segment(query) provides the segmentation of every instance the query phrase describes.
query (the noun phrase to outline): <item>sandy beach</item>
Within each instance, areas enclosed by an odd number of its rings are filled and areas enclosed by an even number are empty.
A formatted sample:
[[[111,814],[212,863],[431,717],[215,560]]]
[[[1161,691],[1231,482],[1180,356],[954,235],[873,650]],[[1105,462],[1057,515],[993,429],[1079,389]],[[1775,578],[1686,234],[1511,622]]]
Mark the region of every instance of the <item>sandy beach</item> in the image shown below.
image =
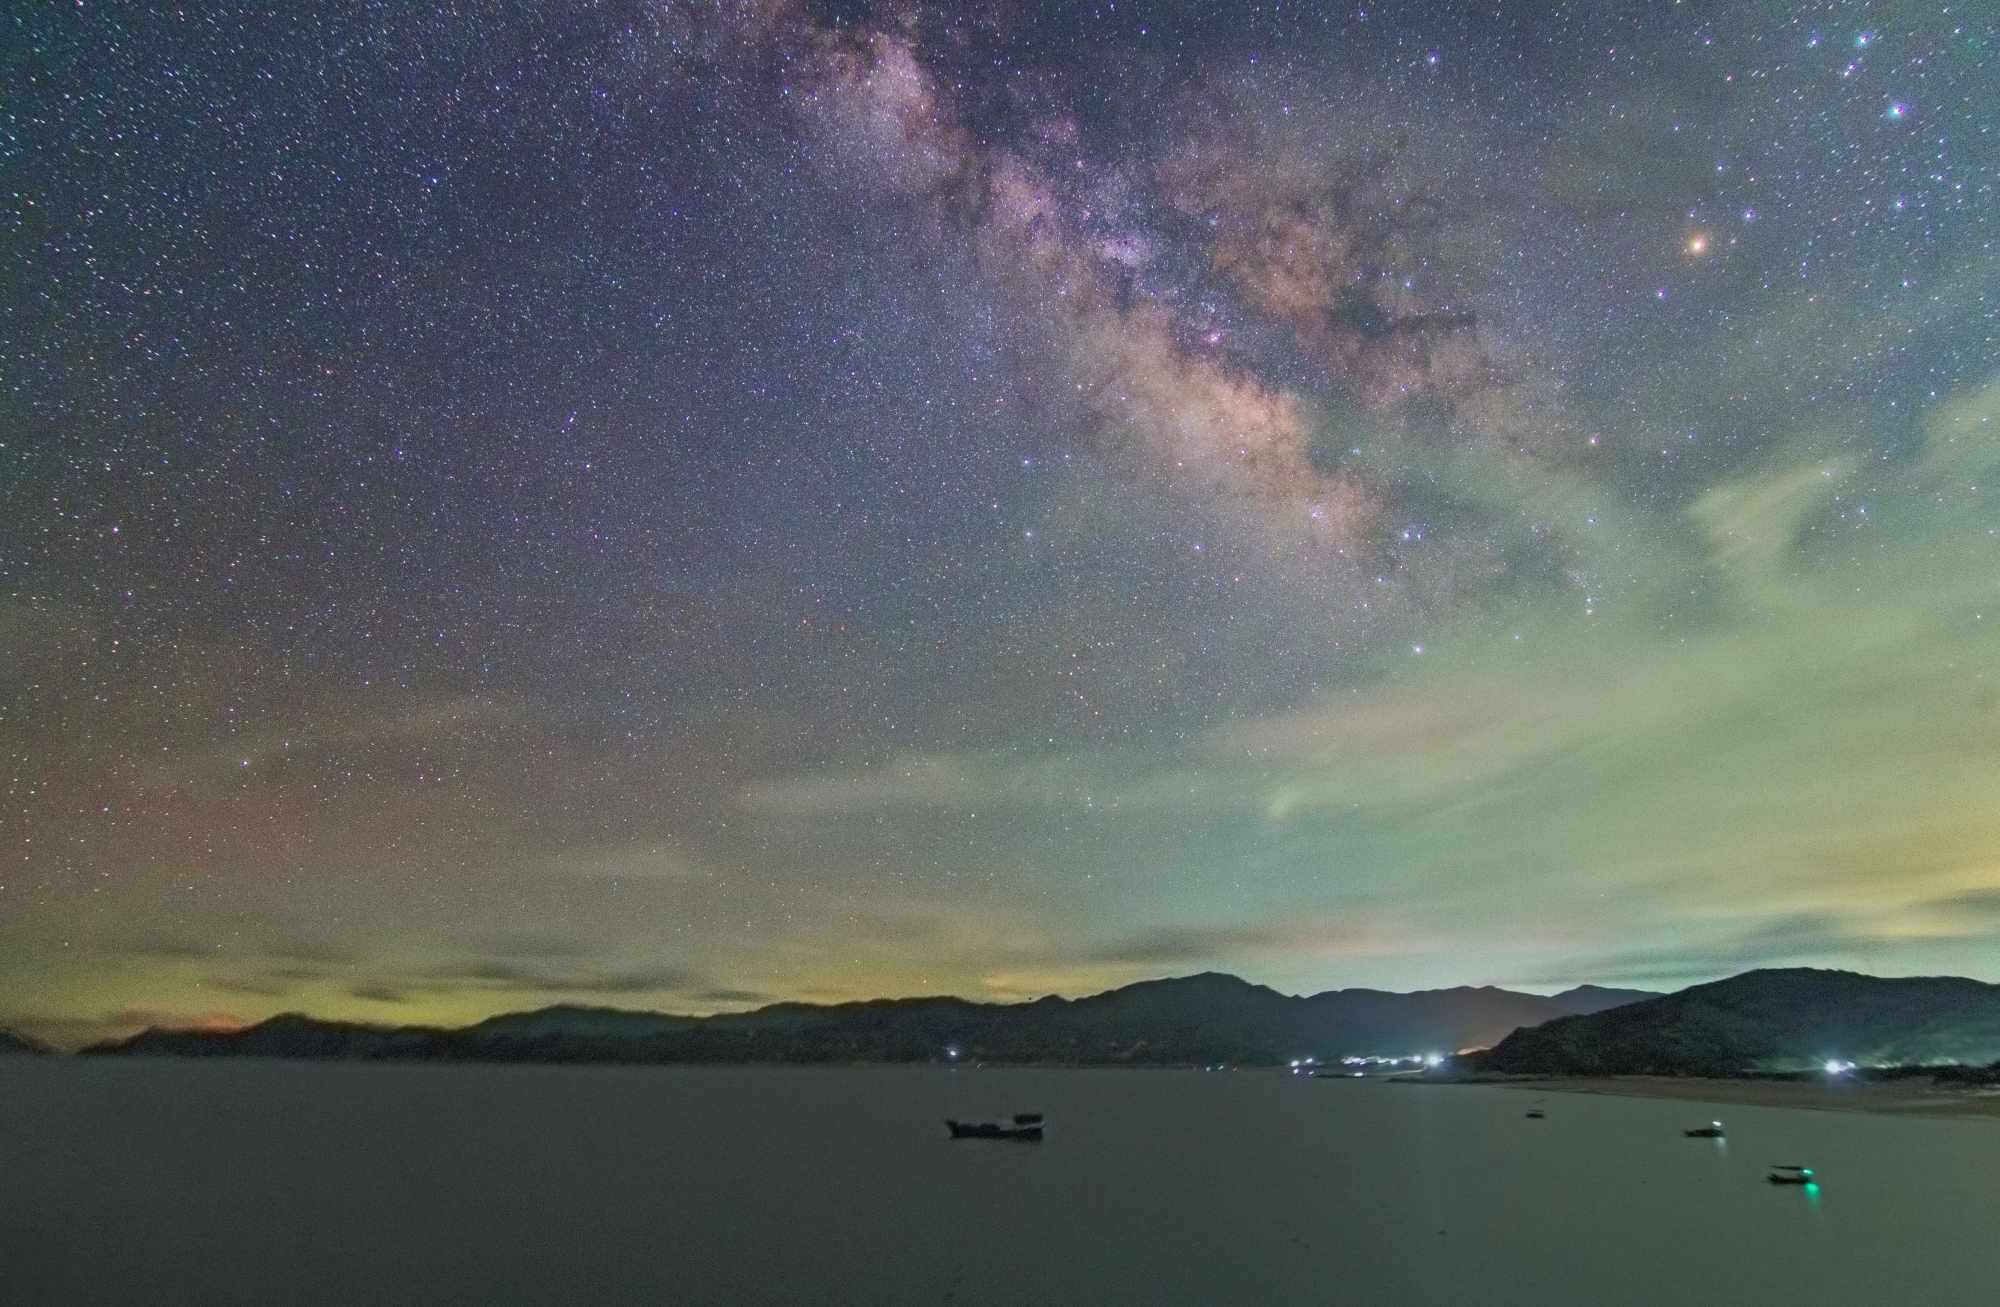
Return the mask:
[[[2000,1087],[1943,1085],[1927,1080],[1876,1082],[1826,1079],[1807,1082],[1683,1077],[1631,1076],[1491,1080],[1470,1082],[1558,1093],[1608,1095],[1674,1099],[1700,1102],[1903,1115],[2000,1118]]]

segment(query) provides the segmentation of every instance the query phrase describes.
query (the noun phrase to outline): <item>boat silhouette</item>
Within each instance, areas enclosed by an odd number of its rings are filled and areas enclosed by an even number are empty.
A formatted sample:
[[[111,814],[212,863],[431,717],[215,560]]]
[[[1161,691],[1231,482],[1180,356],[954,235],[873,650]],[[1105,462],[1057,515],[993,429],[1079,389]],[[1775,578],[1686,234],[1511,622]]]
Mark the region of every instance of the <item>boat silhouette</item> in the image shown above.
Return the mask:
[[[1020,1114],[1015,1117],[1013,1125],[994,1122],[962,1122],[948,1118],[946,1122],[952,1139],[987,1139],[1020,1142],[1040,1142],[1044,1139],[1040,1114]]]
[[[1683,1130],[1686,1137],[1702,1138],[1725,1138],[1725,1133],[1721,1122],[1713,1121],[1707,1126]]]

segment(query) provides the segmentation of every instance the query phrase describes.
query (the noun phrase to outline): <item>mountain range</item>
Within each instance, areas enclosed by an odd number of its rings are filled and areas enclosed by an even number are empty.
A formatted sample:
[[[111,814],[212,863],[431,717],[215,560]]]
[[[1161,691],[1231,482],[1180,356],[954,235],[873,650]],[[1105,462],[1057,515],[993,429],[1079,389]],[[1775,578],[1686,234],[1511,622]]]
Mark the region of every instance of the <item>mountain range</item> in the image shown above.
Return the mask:
[[[832,1004],[780,1003],[746,1012],[701,1017],[569,1005],[506,1015],[456,1029],[347,1023],[288,1013],[236,1031],[156,1029],[82,1050],[85,1056],[255,1057],[301,1059],[673,1064],[978,1062],[1053,1065],[1282,1065],[1289,1061],[1463,1053],[1445,1074],[1737,1076],[1805,1071],[1833,1062],[1872,1067],[1993,1067],[2000,1075],[2000,986],[1958,977],[1887,978],[1794,967],[1760,970],[1667,994],[1583,986],[1547,997],[1482,986],[1402,993],[1353,988],[1295,997],[1218,972],[1142,982],[1077,1000],[1052,996],[1011,1005],[932,997]],[[0,1028],[0,1054],[50,1051]]]
[[[1532,1075],[1680,1075],[1721,1076],[1814,1069],[1833,1061],[1871,1066],[1984,1065],[2000,1060],[2000,986],[1958,977],[1882,978],[1841,971],[1795,968],[1758,970],[1598,1012],[1566,1016],[1514,1032],[1487,1051],[1463,1060],[1472,1071]]]
[[[89,1056],[242,1056],[311,1059],[697,1064],[971,1061],[1047,1065],[1270,1065],[1308,1058],[1329,1062],[1347,1056],[1408,1057],[1489,1045],[1520,1027],[1651,998],[1650,992],[1583,986],[1549,997],[1478,986],[1404,993],[1351,988],[1295,998],[1229,975],[1207,974],[1143,982],[1076,1000],[1052,996],[1017,1004],[987,1004],[955,998],[905,998],[827,1005],[780,1003],[742,1013],[700,1017],[570,1006],[499,1016],[462,1029],[363,1025],[286,1014],[237,1031],[152,1030],[83,1050]]]

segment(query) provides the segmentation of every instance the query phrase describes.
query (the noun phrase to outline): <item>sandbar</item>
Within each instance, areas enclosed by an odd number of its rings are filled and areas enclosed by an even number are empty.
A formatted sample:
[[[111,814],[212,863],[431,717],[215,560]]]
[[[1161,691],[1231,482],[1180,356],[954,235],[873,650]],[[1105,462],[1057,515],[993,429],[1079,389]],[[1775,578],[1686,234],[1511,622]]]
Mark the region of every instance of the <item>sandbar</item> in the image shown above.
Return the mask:
[[[1467,1082],[1551,1092],[1632,1096],[1816,1110],[1851,1111],[1885,1114],[2000,1118],[2000,1086],[1969,1086],[1918,1079],[1875,1081],[1826,1078],[1807,1081],[1650,1076],[1477,1079]]]

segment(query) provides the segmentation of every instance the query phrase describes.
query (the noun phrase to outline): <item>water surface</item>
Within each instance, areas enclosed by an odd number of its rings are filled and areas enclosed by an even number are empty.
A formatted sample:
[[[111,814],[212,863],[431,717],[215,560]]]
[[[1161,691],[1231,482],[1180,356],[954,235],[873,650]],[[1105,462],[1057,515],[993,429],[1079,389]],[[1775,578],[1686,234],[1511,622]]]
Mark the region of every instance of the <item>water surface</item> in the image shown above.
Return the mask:
[[[1990,1301],[2000,1274],[2000,1124],[1557,1094],[1540,1122],[1523,1115],[1538,1094],[1493,1088],[1315,1081],[1268,1073],[899,1069],[621,1069],[15,1060],[0,1063],[0,1307],[589,1304],[1339,1304],[1815,1304]],[[947,1141],[941,1119],[1047,1111],[1048,1140],[1039,1146]],[[1815,1194],[1764,1183],[1767,1162],[1810,1163],[1825,1181]],[[1727,1141],[1686,1140],[1680,1129],[1718,1115],[1729,1125]]]

